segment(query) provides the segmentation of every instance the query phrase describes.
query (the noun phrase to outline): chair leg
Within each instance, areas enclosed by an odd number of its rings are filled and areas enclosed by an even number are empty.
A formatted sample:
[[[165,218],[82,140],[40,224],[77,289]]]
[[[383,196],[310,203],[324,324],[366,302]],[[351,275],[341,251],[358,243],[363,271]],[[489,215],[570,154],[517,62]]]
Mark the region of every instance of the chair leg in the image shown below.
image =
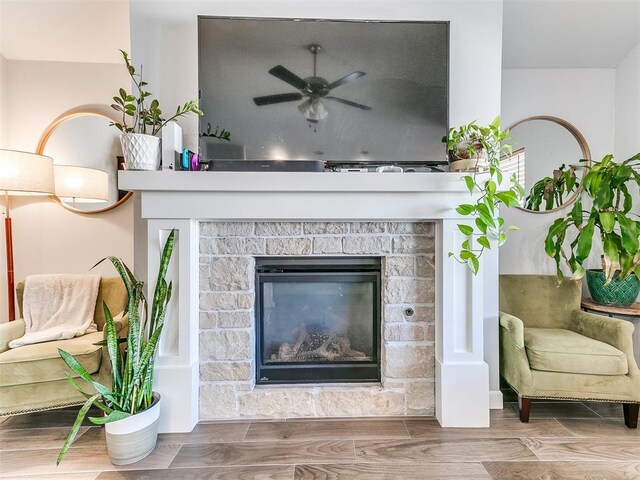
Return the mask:
[[[518,398],[519,410],[519,414],[521,422],[525,423],[529,423],[529,418],[531,406],[531,398],[524,398],[519,396]]]
[[[633,429],[637,428],[638,424],[638,420],[640,408],[640,404],[635,404],[623,403],[623,410],[625,425],[629,428]]]

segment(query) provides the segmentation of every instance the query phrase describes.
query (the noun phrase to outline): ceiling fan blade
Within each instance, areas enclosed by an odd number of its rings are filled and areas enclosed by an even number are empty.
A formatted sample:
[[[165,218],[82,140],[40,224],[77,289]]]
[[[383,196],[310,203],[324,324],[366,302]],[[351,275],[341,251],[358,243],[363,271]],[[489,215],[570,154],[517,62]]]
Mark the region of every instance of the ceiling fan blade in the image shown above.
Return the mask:
[[[327,88],[332,89],[353,81],[358,79],[366,74],[365,72],[357,71],[356,71],[329,84]]]
[[[326,97],[324,97],[324,98],[335,101],[340,103],[367,111],[373,110],[372,109],[372,107],[371,107],[344,99],[336,97],[328,96]]]
[[[304,97],[299,93],[288,93],[284,94],[278,94],[266,96],[259,97],[255,97],[253,100],[257,106],[261,106],[281,103],[301,100]]]
[[[282,65],[278,65],[269,70],[270,74],[287,83],[300,90],[304,90],[306,86],[306,82],[286,68]]]

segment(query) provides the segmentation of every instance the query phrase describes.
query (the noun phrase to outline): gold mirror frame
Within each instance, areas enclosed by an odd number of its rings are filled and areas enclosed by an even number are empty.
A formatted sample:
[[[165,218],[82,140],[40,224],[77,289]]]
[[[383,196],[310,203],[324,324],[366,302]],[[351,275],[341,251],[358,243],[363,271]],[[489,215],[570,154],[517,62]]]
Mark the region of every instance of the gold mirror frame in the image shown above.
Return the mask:
[[[109,106],[96,104],[84,105],[69,110],[54,119],[52,123],[46,128],[38,142],[36,150],[36,154],[43,154],[47,142],[58,127],[64,123],[72,119],[84,116],[96,116],[104,118],[110,121],[121,121]],[[68,205],[62,201],[55,195],[51,195],[50,198],[67,210],[79,214],[88,215],[101,213],[109,211],[125,203],[134,194],[130,190],[120,199],[111,205],[100,209],[88,211],[76,208]]]
[[[574,138],[577,141],[582,152],[583,159],[588,159],[587,166],[591,166],[591,152],[586,140],[580,131],[573,125],[567,121],[559,117],[543,115],[538,115],[524,118],[514,123],[508,127],[509,133],[514,128],[526,122],[536,120],[543,120],[555,123],[565,128]],[[576,201],[582,191],[582,180],[576,192],[565,202],[561,205],[549,210],[533,210],[522,207],[515,207],[523,211],[536,214],[543,214],[555,212],[565,208],[569,206]],[[585,177],[583,172],[581,179]]]

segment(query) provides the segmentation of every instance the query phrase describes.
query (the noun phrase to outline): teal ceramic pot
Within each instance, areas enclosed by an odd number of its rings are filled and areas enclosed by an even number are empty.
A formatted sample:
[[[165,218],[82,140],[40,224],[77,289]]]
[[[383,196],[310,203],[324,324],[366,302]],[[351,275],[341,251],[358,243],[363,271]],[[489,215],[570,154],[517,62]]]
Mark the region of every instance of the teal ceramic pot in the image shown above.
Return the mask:
[[[593,270],[587,270],[586,274],[587,286],[593,300],[598,304],[622,307],[630,306],[634,303],[640,292],[640,281],[635,275],[631,274],[624,280],[620,280],[616,274],[608,285],[605,285],[606,278],[604,274],[601,270],[591,269]]]

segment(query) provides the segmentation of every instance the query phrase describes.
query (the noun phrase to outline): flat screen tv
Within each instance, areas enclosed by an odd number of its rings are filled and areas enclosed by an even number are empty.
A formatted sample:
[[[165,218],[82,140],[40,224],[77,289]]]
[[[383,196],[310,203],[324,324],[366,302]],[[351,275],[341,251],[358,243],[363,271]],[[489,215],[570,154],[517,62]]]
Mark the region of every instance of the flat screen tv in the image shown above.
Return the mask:
[[[204,160],[224,159],[271,160],[321,160],[329,162],[364,164],[446,164],[442,138],[448,131],[449,22],[397,21],[351,21],[296,19],[199,17],[199,79],[200,103],[205,115],[200,118],[200,153]],[[230,132],[230,141],[222,141],[206,134],[225,129]]]

